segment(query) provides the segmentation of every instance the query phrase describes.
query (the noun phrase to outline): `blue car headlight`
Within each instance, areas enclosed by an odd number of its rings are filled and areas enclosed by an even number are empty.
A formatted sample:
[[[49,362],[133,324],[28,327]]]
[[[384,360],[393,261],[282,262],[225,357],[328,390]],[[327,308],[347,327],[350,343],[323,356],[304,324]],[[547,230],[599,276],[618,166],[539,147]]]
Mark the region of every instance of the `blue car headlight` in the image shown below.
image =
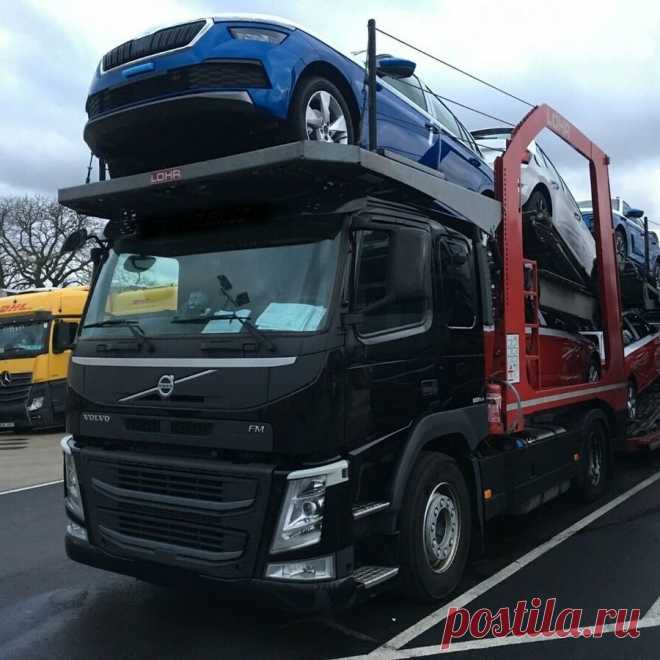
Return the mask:
[[[276,45],[281,44],[289,34],[270,29],[247,27],[235,27],[228,30],[234,39],[249,41],[254,41]]]

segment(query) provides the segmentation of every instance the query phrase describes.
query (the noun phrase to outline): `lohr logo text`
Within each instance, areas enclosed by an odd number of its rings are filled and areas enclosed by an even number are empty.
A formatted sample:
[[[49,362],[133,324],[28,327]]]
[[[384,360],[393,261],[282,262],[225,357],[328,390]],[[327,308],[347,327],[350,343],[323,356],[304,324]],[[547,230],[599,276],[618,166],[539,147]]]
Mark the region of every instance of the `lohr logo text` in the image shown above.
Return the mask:
[[[171,168],[167,169],[158,171],[151,173],[150,180],[152,184],[158,184],[169,183],[180,180],[182,177],[182,171],[178,168]]]

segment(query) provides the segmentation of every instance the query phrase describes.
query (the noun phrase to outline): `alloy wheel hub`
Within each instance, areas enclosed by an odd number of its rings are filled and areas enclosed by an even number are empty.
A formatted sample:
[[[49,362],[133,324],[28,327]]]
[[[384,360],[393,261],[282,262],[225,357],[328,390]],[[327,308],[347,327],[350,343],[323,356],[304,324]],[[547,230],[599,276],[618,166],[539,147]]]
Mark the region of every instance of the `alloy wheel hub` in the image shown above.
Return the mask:
[[[308,102],[306,110],[306,131],[307,139],[332,143],[348,144],[348,131],[346,118],[341,106],[335,97],[327,91],[320,90],[312,94]]]
[[[434,489],[427,503],[424,519],[423,537],[425,553],[432,569],[436,572],[442,572],[448,568],[453,561],[457,551],[460,538],[460,522],[459,511],[453,491],[447,484],[440,484]]]

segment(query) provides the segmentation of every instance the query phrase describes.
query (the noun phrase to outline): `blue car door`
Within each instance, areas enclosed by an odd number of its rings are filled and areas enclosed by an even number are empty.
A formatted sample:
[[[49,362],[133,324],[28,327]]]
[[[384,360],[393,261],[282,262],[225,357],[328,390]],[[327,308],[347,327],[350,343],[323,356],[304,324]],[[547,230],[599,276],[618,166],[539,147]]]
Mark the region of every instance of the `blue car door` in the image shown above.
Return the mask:
[[[435,151],[438,138],[438,131],[427,114],[426,98],[418,78],[414,76],[404,79],[396,79],[388,77],[379,78],[379,88],[377,100],[378,132],[378,145],[418,162],[423,162],[429,158],[429,152]]]
[[[437,163],[430,165],[436,167],[445,175],[447,180],[479,192],[493,188],[493,177],[492,172],[487,164],[480,155],[473,138],[452,113],[434,94],[426,92],[427,102],[435,124],[441,133],[437,151]]]

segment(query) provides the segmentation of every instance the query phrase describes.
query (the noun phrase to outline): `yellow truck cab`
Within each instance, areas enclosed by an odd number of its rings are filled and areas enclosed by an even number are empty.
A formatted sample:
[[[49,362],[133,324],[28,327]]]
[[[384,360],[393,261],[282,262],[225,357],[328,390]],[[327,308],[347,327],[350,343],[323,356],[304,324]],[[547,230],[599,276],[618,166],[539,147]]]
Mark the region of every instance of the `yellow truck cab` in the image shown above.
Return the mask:
[[[59,288],[31,290],[19,292],[9,291],[0,291],[0,430],[61,426],[64,420],[66,383],[71,352],[70,347],[75,337],[88,294],[88,287]]]

